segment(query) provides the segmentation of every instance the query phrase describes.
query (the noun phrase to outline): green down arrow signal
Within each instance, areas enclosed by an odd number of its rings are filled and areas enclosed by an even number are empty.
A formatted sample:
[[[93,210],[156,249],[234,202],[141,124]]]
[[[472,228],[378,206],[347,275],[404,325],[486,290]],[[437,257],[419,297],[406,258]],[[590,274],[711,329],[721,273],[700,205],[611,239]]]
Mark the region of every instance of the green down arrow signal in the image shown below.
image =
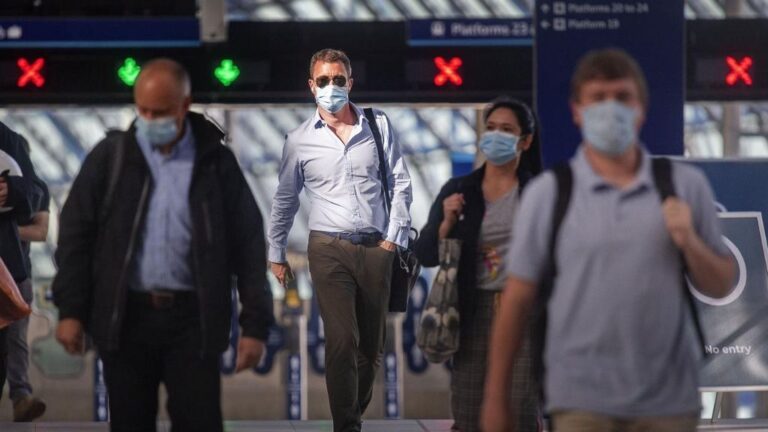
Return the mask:
[[[135,59],[129,57],[125,59],[122,65],[118,70],[118,76],[123,83],[128,86],[133,86],[139,74],[141,69],[136,62]]]
[[[240,74],[240,70],[237,65],[234,64],[233,60],[229,59],[225,59],[221,61],[219,66],[215,69],[214,74],[217,79],[225,86],[229,86],[235,81],[236,81]]]

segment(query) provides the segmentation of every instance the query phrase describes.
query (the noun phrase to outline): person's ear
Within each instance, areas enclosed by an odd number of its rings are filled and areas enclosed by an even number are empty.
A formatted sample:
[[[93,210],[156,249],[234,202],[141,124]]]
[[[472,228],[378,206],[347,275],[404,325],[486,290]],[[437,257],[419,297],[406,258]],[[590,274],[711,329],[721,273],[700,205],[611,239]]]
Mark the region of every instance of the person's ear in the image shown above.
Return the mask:
[[[531,147],[533,139],[533,134],[525,134],[518,142],[518,150],[521,151],[526,151]]]

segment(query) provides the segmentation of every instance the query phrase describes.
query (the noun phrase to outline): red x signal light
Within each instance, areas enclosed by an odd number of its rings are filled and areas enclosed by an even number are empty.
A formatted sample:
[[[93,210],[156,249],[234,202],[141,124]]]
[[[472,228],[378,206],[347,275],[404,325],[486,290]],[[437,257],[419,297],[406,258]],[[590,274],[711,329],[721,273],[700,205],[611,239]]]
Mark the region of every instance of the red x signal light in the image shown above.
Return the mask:
[[[463,63],[462,59],[458,57],[454,57],[447,61],[442,57],[434,57],[434,63],[438,70],[438,72],[434,79],[434,84],[437,86],[443,86],[449,81],[456,86],[460,86],[463,84],[463,80],[458,70]]]
[[[21,58],[16,62],[21,71],[21,75],[16,83],[19,88],[25,88],[29,83],[39,88],[45,84],[45,80],[41,72],[42,69],[45,64],[45,60],[42,58],[37,58],[31,65],[26,58]]]
[[[752,57],[748,56],[744,57],[738,62],[733,56],[727,56],[726,61],[730,69],[730,71],[726,78],[726,83],[730,86],[735,86],[741,81],[748,86],[752,86],[753,81],[749,71],[753,63]]]

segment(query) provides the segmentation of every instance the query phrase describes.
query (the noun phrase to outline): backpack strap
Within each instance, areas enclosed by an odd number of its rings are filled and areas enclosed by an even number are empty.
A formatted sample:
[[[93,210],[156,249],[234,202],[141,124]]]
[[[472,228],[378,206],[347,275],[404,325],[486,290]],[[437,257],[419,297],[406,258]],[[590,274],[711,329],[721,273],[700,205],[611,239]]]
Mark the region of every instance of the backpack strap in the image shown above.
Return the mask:
[[[557,195],[554,210],[552,217],[552,228],[549,240],[548,260],[555,275],[556,273],[555,256],[557,239],[559,231],[569,206],[571,198],[573,186],[573,174],[569,163],[565,163],[555,167],[553,170],[556,178],[557,188]]]
[[[533,373],[539,386],[539,390],[542,402],[545,398],[543,384],[545,369],[543,356],[546,343],[546,333],[548,317],[547,311],[549,301],[552,295],[557,272],[557,267],[555,258],[557,242],[561,226],[566,214],[571,200],[573,185],[573,172],[568,162],[555,166],[552,170],[556,180],[556,196],[551,221],[551,230],[549,238],[547,257],[543,274],[538,285],[536,302],[532,319],[532,332],[531,343],[533,366]]]
[[[364,109],[364,114],[368,121],[374,140],[376,144],[379,162],[379,172],[381,180],[387,214],[390,214],[391,210],[391,200],[387,178],[386,162],[385,154],[383,148],[383,142],[373,109],[369,107]]]
[[[658,157],[652,159],[652,171],[655,185],[662,203],[668,198],[677,196],[672,176],[672,164],[669,158]],[[687,269],[685,264],[685,260],[681,253],[681,261],[683,265],[681,272],[681,285],[688,305],[690,310],[697,337],[701,346],[704,357],[708,356],[706,349],[706,341],[696,305],[694,297],[688,288],[687,277]]]
[[[545,267],[545,273],[541,280],[544,282],[540,288],[539,293],[540,299],[547,303],[552,294],[554,280],[557,274],[556,255],[556,249],[559,232],[570,203],[573,186],[573,173],[569,163],[563,163],[553,168],[553,173],[556,179],[556,198],[551,220],[551,229],[548,244],[547,261]]]
[[[672,167],[670,159],[666,158],[652,158],[652,172],[656,188],[660,196],[662,203],[668,198],[677,196],[672,178]]]
[[[111,209],[111,205],[114,198],[116,187],[122,171],[125,152],[127,132],[112,130],[107,132],[109,158],[107,168],[107,175],[108,181],[106,187],[104,196],[99,211],[99,223],[103,225],[107,218]]]

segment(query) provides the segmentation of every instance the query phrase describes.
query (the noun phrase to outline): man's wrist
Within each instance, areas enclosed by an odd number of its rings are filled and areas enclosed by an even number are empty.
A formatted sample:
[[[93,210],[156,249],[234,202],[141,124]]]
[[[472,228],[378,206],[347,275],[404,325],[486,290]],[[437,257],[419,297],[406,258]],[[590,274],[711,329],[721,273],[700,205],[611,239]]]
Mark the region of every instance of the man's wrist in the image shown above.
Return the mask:
[[[287,261],[286,256],[286,249],[284,248],[270,246],[268,252],[268,261],[272,263],[283,264]]]

